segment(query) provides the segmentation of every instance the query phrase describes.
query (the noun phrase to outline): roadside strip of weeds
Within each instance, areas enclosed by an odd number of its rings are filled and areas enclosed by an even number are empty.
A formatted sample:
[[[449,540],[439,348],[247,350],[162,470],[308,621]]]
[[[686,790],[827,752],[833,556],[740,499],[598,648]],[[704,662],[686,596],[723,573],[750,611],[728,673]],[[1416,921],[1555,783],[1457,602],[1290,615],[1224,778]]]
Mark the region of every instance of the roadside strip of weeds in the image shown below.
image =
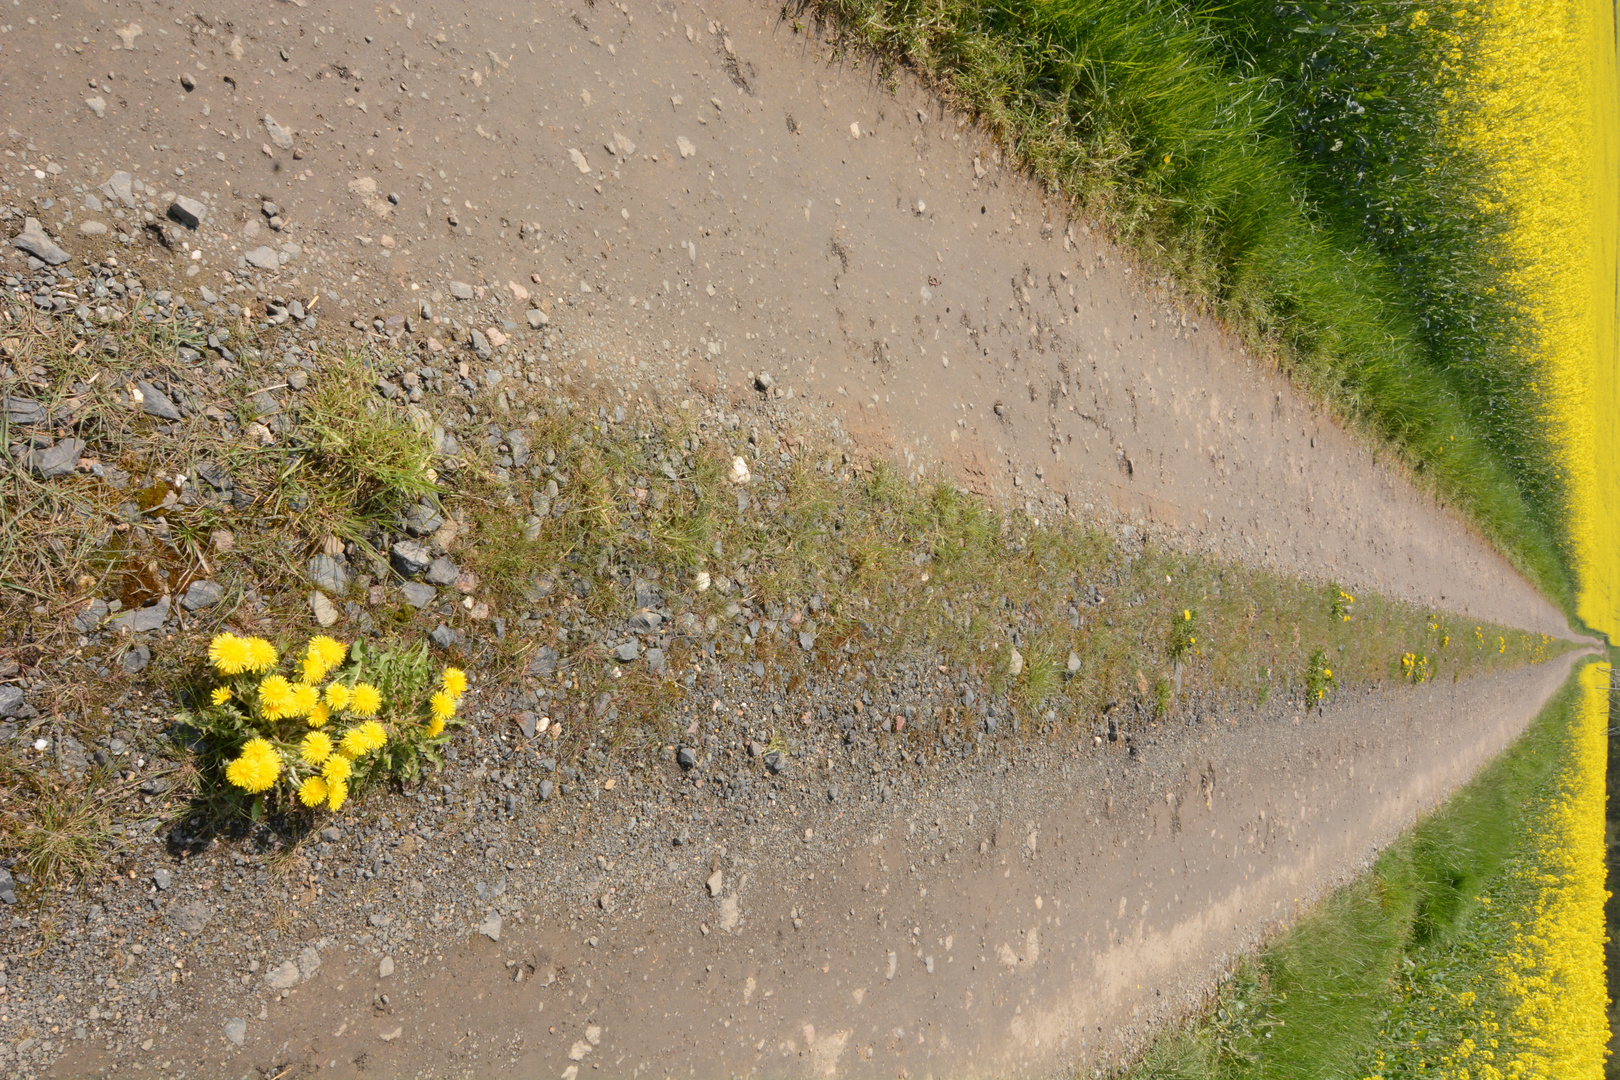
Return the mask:
[[[0,843],[46,882],[104,864],[121,837],[75,809],[94,786],[84,747],[102,747],[107,792],[143,777],[141,793],[95,802],[101,817],[230,816],[215,749],[173,724],[129,732],[132,701],[174,713],[201,685],[208,637],[223,629],[301,645],[325,602],[335,635],[415,648],[433,631],[436,661],[463,666],[512,731],[544,712],[546,753],[585,776],[633,756],[666,755],[713,708],[721,665],[746,665],[794,693],[819,675],[881,688],[905,662],[925,660],[955,687],[937,706],[861,719],[903,737],[911,761],[963,741],[1054,739],[1117,744],[1134,754],[1168,723],[1223,723],[1277,694],[1308,707],[1384,683],[1463,677],[1554,657],[1570,644],[1219,562],[1080,523],[1003,514],[948,484],[911,484],[884,466],[857,473],[762,409],[746,425],[723,409],[642,411],[617,424],[593,418],[579,401],[537,394],[497,425],[489,394],[449,396],[435,416],[385,399],[375,387],[422,362],[384,347],[312,346],[298,366],[260,359],[239,330],[234,361],[180,362],[167,344],[189,321],[149,310],[108,332],[18,312],[9,396],[20,414],[49,416],[27,428],[28,441],[83,440],[74,472],[44,481],[9,461],[0,481],[7,530],[0,595],[0,656],[19,667],[38,712],[0,743],[0,768],[38,769],[42,752],[57,759],[35,796],[0,815]],[[807,696],[802,710],[772,718],[757,741],[789,755],[814,744],[837,719]],[[412,602],[393,546],[413,536],[453,566],[455,580]],[[116,723],[164,773],[159,783],[110,749]],[[120,625],[107,600],[159,615],[151,631]],[[193,610],[176,601],[197,582],[211,582],[218,598]],[[178,421],[150,415],[144,385],[177,404]],[[315,818],[292,807],[275,827],[297,837]],[[83,845],[68,834],[87,830],[112,839]]]
[[[1440,808],[1407,831],[1360,880],[1333,895],[1305,919],[1235,969],[1196,1021],[1159,1039],[1125,1076],[1130,1080],[1258,1080],[1273,1077],[1411,1077],[1600,1076],[1603,1051],[1601,807],[1604,732],[1608,723],[1609,665],[1593,662],[1579,666],[1522,737]]]

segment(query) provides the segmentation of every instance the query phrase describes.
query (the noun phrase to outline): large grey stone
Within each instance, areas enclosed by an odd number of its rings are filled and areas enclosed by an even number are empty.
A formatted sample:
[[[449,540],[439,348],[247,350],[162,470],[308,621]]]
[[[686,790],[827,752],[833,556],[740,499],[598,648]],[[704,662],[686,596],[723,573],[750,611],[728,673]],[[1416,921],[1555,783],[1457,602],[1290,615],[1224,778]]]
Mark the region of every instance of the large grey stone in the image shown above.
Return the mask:
[[[53,479],[72,474],[86,444],[81,439],[71,438],[62,440],[47,448],[31,450],[24,457],[24,466],[41,479]]]
[[[167,618],[171,608],[171,599],[165,595],[155,604],[118,615],[111,621],[110,628],[115,631],[127,629],[133,632],[146,632],[160,629]]]
[[[438,592],[432,586],[419,582],[406,582],[400,586],[401,593],[407,602],[418,609],[425,608],[433,602]]]
[[[247,1025],[245,1018],[235,1017],[227,1020],[224,1026],[224,1034],[228,1041],[239,1047],[245,1044]]]
[[[9,425],[37,425],[47,423],[48,413],[38,401],[26,397],[4,396],[3,401],[4,411]]]
[[[224,590],[218,583],[208,580],[192,581],[180,599],[181,606],[190,612],[213,606],[223,598]]]
[[[351,574],[346,566],[333,557],[323,553],[318,553],[310,559],[308,566],[308,575],[316,588],[331,595],[341,596],[347,592],[352,580]]]
[[[455,563],[445,556],[439,556],[432,561],[425,574],[425,580],[431,584],[441,586],[449,586],[455,584],[459,571]]]
[[[265,978],[266,983],[272,990],[280,990],[289,989],[298,983],[300,975],[298,965],[291,959],[267,971]]]
[[[132,207],[136,206],[133,189],[133,177],[129,172],[120,170],[112,173],[108,180],[101,186],[101,191],[110,199],[115,199],[126,207]]]
[[[68,262],[71,256],[51,239],[37,220],[31,217],[26,217],[24,228],[12,241],[13,246],[30,254],[51,265],[58,265]]]
[[[8,718],[16,716],[23,708],[24,703],[23,692],[19,687],[7,685],[0,685],[0,718]]]
[[[293,137],[291,131],[280,124],[270,115],[266,114],[263,118],[263,123],[267,133],[274,145],[283,150],[291,150],[293,145]]]
[[[106,601],[96,597],[86,604],[74,618],[73,624],[75,629],[81,633],[88,633],[96,629],[109,614],[109,606]]]
[[[429,569],[434,561],[430,551],[422,544],[407,540],[400,540],[391,546],[391,560],[395,570],[403,576],[413,578],[419,576]]]
[[[164,420],[175,421],[181,419],[180,411],[167,395],[145,380],[136,380],[135,387],[142,397],[142,411],[146,414]]]
[[[464,282],[458,281],[451,281],[449,284],[449,291],[452,297],[458,300],[472,300],[475,294],[472,286]]]
[[[170,905],[167,914],[167,920],[174,928],[190,933],[200,933],[211,921],[213,914],[212,908],[204,902],[193,902],[191,903]]]
[[[249,264],[257,268],[267,270],[278,270],[281,264],[279,257],[273,248],[261,245],[245,253],[244,258]]]

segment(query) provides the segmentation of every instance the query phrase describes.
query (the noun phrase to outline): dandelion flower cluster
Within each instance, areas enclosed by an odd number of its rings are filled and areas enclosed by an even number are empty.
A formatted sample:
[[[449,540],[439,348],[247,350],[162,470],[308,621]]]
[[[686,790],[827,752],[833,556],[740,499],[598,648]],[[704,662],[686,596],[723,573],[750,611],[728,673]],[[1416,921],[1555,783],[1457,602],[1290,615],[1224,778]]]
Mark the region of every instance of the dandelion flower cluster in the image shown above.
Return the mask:
[[[276,650],[269,642],[257,637],[241,638],[227,632],[212,639],[209,649],[209,659],[219,674],[230,676],[247,673],[260,673],[273,667],[277,660]]]
[[[351,691],[347,685],[335,681],[324,689],[324,702],[331,710],[342,711],[347,708],[350,701]]]
[[[430,717],[426,730],[428,738],[436,738],[442,734],[447,721],[454,716],[461,696],[465,693],[468,683],[465,673],[459,668],[447,667],[440,678],[441,689],[431,695],[429,703]]]
[[[310,639],[302,661],[303,682],[313,684],[320,682],[329,672],[342,663],[347,655],[347,646],[328,636],[320,635]]]
[[[376,720],[367,720],[344,733],[341,742],[343,752],[351,758],[357,758],[382,747],[387,741],[387,730]]]
[[[232,784],[250,793],[258,793],[266,790],[275,782],[282,770],[282,761],[270,742],[263,738],[253,738],[243,745],[240,756],[229,764],[226,772],[227,780]]]
[[[329,789],[325,780],[319,776],[311,776],[304,780],[298,790],[298,798],[305,807],[314,808],[329,798]]]

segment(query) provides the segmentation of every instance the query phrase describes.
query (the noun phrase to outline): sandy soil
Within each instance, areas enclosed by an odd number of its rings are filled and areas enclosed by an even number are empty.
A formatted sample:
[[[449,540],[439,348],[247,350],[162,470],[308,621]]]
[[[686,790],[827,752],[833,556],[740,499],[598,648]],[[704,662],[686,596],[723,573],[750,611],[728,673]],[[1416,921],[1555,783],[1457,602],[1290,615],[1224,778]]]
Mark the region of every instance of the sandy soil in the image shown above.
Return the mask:
[[[632,402],[693,393],[738,401],[764,391],[850,438],[850,451],[942,475],[1037,515],[1071,512],[1252,562],[1548,633],[1568,634],[1562,618],[1473,533],[1112,249],[1011,170],[973,127],[903,80],[891,91],[864,65],[836,63],[765,4],[568,4],[440,6],[219,2],[194,15],[162,4],[66,2],[6,10],[0,30],[0,117],[11,132],[0,167],[15,199],[54,193],[41,219],[73,252],[156,251],[186,290],[245,281],[365,320],[447,308],[451,280],[511,299],[508,330],[523,341],[532,303],[592,344],[559,362]],[[240,1050],[221,1037],[205,973],[192,991],[200,1018],[124,1066],[140,1074],[182,1059],[213,1076],[288,1065],[325,1074],[614,1075],[1045,1075],[1121,1053],[1155,1021],[1187,1009],[1235,952],[1340,880],[1519,731],[1569,669],[1564,661],[1484,682],[1389,691],[1306,718],[1281,709],[1239,729],[1191,728],[1139,766],[1055,750],[964,787],[833,812],[806,789],[767,821],[712,820],[699,847],[670,848],[666,828],[631,858],[668,863],[669,901],[617,912],[526,896],[498,940],[466,934],[432,966],[378,979],[375,957],[330,959],[322,976],[266,1003]],[[158,225],[173,192],[207,208],[197,231],[169,223],[167,249],[143,225],[142,200],[95,194],[117,169],[147,184]],[[85,1044],[57,1062],[57,1075],[94,1074],[108,1062]],[[444,323],[434,344],[465,349],[466,327]]]

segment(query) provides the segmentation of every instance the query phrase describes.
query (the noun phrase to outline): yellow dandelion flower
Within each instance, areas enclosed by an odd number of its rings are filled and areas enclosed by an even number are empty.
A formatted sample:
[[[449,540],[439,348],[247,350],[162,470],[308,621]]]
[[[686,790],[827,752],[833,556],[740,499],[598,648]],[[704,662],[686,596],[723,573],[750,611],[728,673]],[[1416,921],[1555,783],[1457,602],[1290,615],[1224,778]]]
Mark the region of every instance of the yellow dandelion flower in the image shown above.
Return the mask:
[[[443,718],[435,716],[430,721],[426,729],[426,734],[428,738],[435,738],[443,733],[445,726],[445,722]]]
[[[348,711],[353,714],[363,717],[375,717],[381,706],[381,695],[379,690],[373,685],[366,683],[357,683],[352,690]]]
[[[328,808],[334,811],[340,809],[348,795],[348,785],[345,781],[328,782]]]
[[[280,719],[294,714],[290,710],[293,705],[293,688],[286,678],[278,674],[273,674],[262,680],[258,687],[259,704],[263,715],[269,719]]]
[[[223,705],[232,700],[232,691],[227,687],[220,687],[213,690],[211,694],[212,705],[219,706]]]
[[[430,708],[432,716],[437,720],[443,721],[448,719],[454,715],[456,708],[456,701],[448,690],[442,690],[433,694],[430,699]]]
[[[345,782],[352,776],[352,760],[340,752],[332,754],[323,764],[322,774],[328,784]]]
[[[240,756],[228,765],[226,775],[230,783],[250,793],[258,793],[268,789],[276,780],[282,769],[282,760],[268,741],[262,738],[254,738],[244,744]]]
[[[346,684],[333,682],[324,689],[324,696],[325,702],[332,710],[339,711],[346,709],[350,702],[351,696],[351,690]]]
[[[333,743],[330,737],[321,731],[312,731],[305,736],[300,745],[301,758],[305,762],[311,764],[321,764],[332,755]]]
[[[308,723],[311,728],[317,729],[323,727],[330,719],[330,711],[324,701],[315,705],[308,715]]]
[[[344,732],[341,742],[344,752],[352,758],[356,758],[382,747],[387,742],[387,733],[381,724],[374,720],[368,720]]]
[[[455,698],[460,698],[467,689],[468,681],[464,671],[455,667],[447,667],[442,675],[441,684],[444,690]]]
[[[309,641],[302,663],[305,681],[311,683],[319,682],[326,674],[343,661],[347,654],[347,647],[329,636],[319,635]]]
[[[321,704],[318,690],[313,686],[303,683],[292,685],[288,716],[309,716],[317,706]]]
[[[270,669],[277,663],[278,655],[273,645],[262,638],[253,637],[244,640],[248,658],[246,670],[256,673],[261,673]]]
[[[240,674],[250,669],[251,653],[247,641],[229,633],[214,636],[209,646],[208,657],[218,673],[227,676]]]
[[[306,779],[300,786],[298,790],[298,797],[303,806],[312,808],[317,806],[328,798],[329,790],[327,783],[320,777],[313,776]]]

